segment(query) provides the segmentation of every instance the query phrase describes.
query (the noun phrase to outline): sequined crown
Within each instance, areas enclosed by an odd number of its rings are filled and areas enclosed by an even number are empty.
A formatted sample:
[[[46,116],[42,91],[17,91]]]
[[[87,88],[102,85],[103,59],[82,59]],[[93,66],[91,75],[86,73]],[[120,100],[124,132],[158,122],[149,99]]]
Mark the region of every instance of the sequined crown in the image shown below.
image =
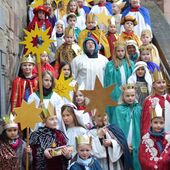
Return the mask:
[[[88,145],[92,145],[92,139],[91,135],[90,137],[86,135],[78,135],[80,136],[76,136],[76,144],[79,145],[87,144]]]
[[[137,24],[138,24],[136,18],[132,16],[129,15],[124,17],[121,19],[121,24],[124,25],[126,23],[124,22],[131,21],[132,21],[135,27]]]
[[[152,51],[152,45],[148,44],[149,45],[141,45],[139,49],[141,51],[139,52],[146,51]]]
[[[159,71],[156,69],[155,69],[153,74],[152,75],[153,82],[160,80],[164,80],[163,76],[161,71]]]
[[[5,129],[14,128],[18,128],[18,124],[14,121],[15,118],[11,112],[10,115],[5,116],[2,118],[3,124],[3,128]]]
[[[35,56],[33,56],[30,54],[28,55],[25,56],[25,55],[21,58],[20,62],[23,63],[28,63],[26,62],[31,63],[35,64]]]
[[[65,30],[65,34],[63,35],[68,36],[74,36],[74,29],[71,27],[66,27]]]
[[[136,89],[136,88],[135,84],[131,83],[133,84],[126,84],[122,85],[122,91],[124,91],[128,89]]]
[[[145,35],[147,35],[151,37],[152,39],[152,32],[148,29],[144,29],[143,31],[142,29],[141,36],[141,37]]]

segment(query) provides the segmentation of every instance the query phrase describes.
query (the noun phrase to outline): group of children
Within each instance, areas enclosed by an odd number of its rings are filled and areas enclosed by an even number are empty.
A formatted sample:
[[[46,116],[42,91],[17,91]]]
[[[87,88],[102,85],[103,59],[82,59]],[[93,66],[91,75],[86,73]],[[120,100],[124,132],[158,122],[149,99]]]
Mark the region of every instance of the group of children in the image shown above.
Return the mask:
[[[12,169],[16,170],[25,168],[26,153],[29,155],[29,161],[30,169],[67,170],[65,169],[76,170],[131,170],[147,170],[151,169],[168,170],[170,166],[170,138],[168,133],[170,129],[169,125],[170,121],[169,110],[170,112],[170,96],[166,91],[166,83],[162,75],[160,68],[160,60],[158,51],[152,42],[152,36],[150,20],[148,10],[140,5],[140,0],[131,0],[128,2],[121,0],[110,2],[105,0],[101,0],[96,4],[82,0],[70,0],[66,8],[61,0],[57,5],[52,1],[51,8],[47,2],[33,10],[30,7],[30,22],[28,26],[28,31],[35,28],[36,23],[40,29],[49,29],[48,33],[54,41],[51,45],[50,49],[56,54],[50,60],[49,55],[45,50],[41,55],[41,62],[43,101],[42,103],[40,99],[40,92],[38,78],[38,68],[35,61],[35,57],[31,54],[21,57],[21,66],[19,76],[13,80],[12,86],[11,103],[11,115],[3,118],[3,131],[0,137],[0,169]],[[37,122],[35,129],[31,129],[30,136],[29,145],[26,145],[19,131],[20,129],[18,125],[12,117],[13,113],[15,116],[14,108],[21,106],[22,99],[29,103],[35,101],[37,108],[42,106],[43,110],[40,116],[43,122]],[[113,101],[117,101],[118,106],[106,106],[106,113],[101,114],[97,108],[87,113],[86,109],[91,101],[84,95],[82,90],[93,90],[95,81],[97,75],[105,89],[113,84],[115,86],[110,96]],[[55,79],[59,78],[63,73],[65,81],[70,80],[69,86],[74,87],[69,93],[70,100],[63,96],[60,96],[54,89],[57,85]],[[107,16],[111,16],[103,31],[97,23],[99,19],[96,14],[101,14],[104,10]],[[33,42],[34,45],[42,45],[42,37],[37,37]],[[96,102],[101,99],[96,98]]]

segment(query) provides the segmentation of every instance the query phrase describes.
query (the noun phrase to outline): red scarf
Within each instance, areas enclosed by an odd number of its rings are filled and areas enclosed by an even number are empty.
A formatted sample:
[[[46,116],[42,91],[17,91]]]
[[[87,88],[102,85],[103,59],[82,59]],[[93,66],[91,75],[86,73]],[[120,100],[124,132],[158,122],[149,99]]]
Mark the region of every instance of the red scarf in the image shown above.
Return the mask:
[[[131,10],[131,12],[135,12],[139,11],[140,6],[136,6],[138,7],[131,8],[130,12]]]

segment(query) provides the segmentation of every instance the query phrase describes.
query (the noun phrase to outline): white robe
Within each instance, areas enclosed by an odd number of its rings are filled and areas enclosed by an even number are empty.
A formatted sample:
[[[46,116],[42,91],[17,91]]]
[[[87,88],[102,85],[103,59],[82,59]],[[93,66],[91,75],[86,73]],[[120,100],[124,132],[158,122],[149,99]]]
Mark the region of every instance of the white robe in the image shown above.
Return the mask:
[[[71,65],[72,67],[73,77],[74,75],[75,81],[76,79],[78,83],[80,86],[83,82],[85,86],[85,90],[93,90],[94,88],[96,77],[97,75],[103,86],[103,81],[104,73],[108,59],[104,56],[100,54],[98,54],[98,58],[88,58],[86,54],[83,54],[83,55],[75,57],[72,61]]]
[[[117,142],[116,138],[114,139],[112,138],[108,132],[106,134],[106,139],[110,139],[112,144],[112,147],[108,147],[109,162],[110,170],[123,170],[123,166],[121,161],[120,159],[123,153],[122,149],[118,142]],[[97,129],[93,129],[88,132],[89,137],[90,136],[92,136],[92,153],[99,161],[101,165],[104,170],[108,170],[107,160],[106,155],[106,149],[101,143],[97,135]]]
[[[170,133],[170,102],[166,100],[165,101],[165,132],[166,132]]]
[[[103,12],[104,11],[106,12],[104,13],[108,16],[112,16],[106,7],[104,6],[99,7],[98,5],[94,5],[91,9],[90,13],[97,14],[99,14]]]

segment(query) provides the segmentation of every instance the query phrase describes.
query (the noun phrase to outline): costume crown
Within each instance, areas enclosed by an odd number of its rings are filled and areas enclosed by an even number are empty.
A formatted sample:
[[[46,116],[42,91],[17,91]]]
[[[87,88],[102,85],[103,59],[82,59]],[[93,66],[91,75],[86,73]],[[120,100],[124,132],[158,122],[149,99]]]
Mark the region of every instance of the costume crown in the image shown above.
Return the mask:
[[[41,114],[40,115],[40,116],[43,121],[47,121],[46,120],[48,117],[56,115],[56,111],[54,106],[50,101],[47,108],[46,109],[43,105],[43,109],[41,110],[43,110]]]
[[[109,25],[115,25],[116,23],[115,24],[115,19],[116,18],[112,17],[108,20]]]
[[[30,54],[28,55],[25,56],[25,55],[21,58],[20,62],[23,63],[27,63],[27,62],[35,64],[35,57]]]
[[[146,51],[152,51],[152,45],[148,44],[149,45],[141,45],[139,50],[141,51],[139,52]]]
[[[118,47],[126,47],[126,43],[122,41],[118,40],[117,42],[116,40],[115,47],[115,48]]]
[[[135,17],[129,15],[124,17],[121,19],[121,25],[124,25],[126,23],[124,22],[131,21],[132,21],[135,27],[137,25],[137,21]]]
[[[117,4],[120,9],[123,9],[126,3],[127,2],[123,2],[123,0],[113,0],[113,3]]]
[[[156,69],[154,69],[154,71],[152,75],[153,82],[160,80],[164,80],[162,73]]]
[[[145,35],[149,35],[152,39],[152,32],[148,29],[144,29],[143,31],[142,29],[141,36],[141,37]]]
[[[3,122],[3,125],[4,129],[14,128],[18,128],[18,124],[14,122],[15,117],[14,117],[12,113],[9,115],[5,116],[2,118]]]
[[[80,136],[76,136],[76,144],[79,145],[87,144],[88,145],[92,145],[92,139],[91,135],[90,137],[86,135],[78,135]]]
[[[63,35],[68,36],[74,36],[74,29],[72,27],[69,27],[65,28],[65,34]]]
[[[136,88],[135,84],[131,83],[133,84],[126,84],[122,85],[122,91],[124,91],[128,89],[136,89]]]
[[[95,14],[91,13],[89,14],[88,14],[86,18],[86,22],[96,22],[96,18]]]

